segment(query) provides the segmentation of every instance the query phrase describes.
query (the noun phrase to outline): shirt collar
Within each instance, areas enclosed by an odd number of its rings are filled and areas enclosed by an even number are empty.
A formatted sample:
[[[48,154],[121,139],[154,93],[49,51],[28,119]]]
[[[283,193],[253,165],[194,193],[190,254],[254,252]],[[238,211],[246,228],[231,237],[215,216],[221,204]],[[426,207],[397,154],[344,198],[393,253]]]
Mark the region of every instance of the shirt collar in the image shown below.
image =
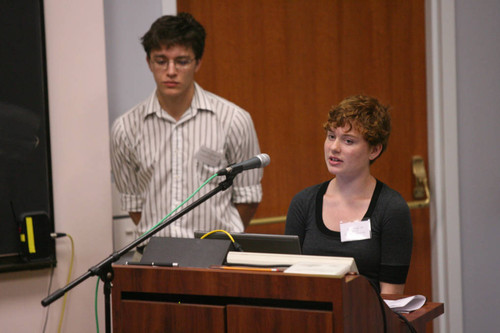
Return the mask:
[[[191,105],[192,110],[202,111],[200,110],[214,112],[214,107],[212,103],[208,93],[195,82],[195,91]]]
[[[182,117],[181,119],[187,116],[194,116],[200,111],[205,111],[214,112],[214,107],[212,103],[208,93],[195,82],[195,89],[192,101],[190,107]],[[155,89],[149,99],[149,104],[147,108],[146,117],[152,114],[156,114],[159,118],[172,118],[163,111],[159,103],[156,93],[156,89]]]

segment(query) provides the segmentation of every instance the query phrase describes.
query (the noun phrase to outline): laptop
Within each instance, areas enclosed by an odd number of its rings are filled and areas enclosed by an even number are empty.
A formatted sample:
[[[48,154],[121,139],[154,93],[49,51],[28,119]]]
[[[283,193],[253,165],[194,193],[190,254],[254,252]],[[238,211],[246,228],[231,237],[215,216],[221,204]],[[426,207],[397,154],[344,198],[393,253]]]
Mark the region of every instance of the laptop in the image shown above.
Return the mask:
[[[241,251],[246,252],[272,253],[289,254],[300,254],[302,253],[298,235],[259,234],[257,233],[229,233],[239,245]],[[215,232],[205,237],[204,239],[209,239],[230,240],[227,234],[223,232]],[[202,231],[195,231],[194,234],[195,238],[199,239],[209,232]],[[236,250],[232,244],[231,252]]]
[[[160,237],[152,237],[144,250],[140,263],[144,265],[161,266],[169,266],[188,267],[207,268],[213,265],[222,265],[225,261],[227,253],[230,249],[231,241],[227,239],[204,239],[182,238]]]

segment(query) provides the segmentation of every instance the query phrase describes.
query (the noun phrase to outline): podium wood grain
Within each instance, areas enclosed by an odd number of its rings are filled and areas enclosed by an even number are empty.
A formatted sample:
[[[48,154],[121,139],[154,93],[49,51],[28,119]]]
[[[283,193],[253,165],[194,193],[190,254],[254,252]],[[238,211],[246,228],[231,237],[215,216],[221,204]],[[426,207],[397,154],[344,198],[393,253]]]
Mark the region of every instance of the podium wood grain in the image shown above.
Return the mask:
[[[379,298],[367,280],[360,276],[347,276],[340,279],[336,278],[288,274],[277,272],[230,271],[215,269],[175,268],[135,266],[113,265],[114,275],[112,292],[113,332],[292,332],[384,332],[384,317],[389,332],[408,332],[407,327]],[[443,303],[428,303],[423,308],[407,316],[408,320],[420,331],[425,331],[425,324],[444,312]]]

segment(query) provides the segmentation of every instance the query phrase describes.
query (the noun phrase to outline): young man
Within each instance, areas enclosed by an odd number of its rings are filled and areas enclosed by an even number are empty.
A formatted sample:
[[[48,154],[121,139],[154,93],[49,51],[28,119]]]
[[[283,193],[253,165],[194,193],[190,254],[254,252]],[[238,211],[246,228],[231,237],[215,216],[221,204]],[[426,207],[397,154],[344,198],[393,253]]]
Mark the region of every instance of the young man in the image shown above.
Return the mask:
[[[156,83],[156,88],[150,97],[116,120],[113,125],[111,147],[113,172],[116,185],[121,194],[122,208],[129,212],[140,233],[146,232],[180,204],[212,175],[229,164],[246,160],[260,153],[258,141],[251,117],[248,113],[234,104],[201,88],[195,81],[195,74],[201,67],[206,33],[204,29],[190,14],[181,13],[176,16],[164,16],[155,21],[149,30],[142,38],[142,44],[146,53],[146,60]],[[220,229],[235,232],[243,231],[254,214],[262,197],[261,179],[262,169],[244,171],[236,177],[232,187],[216,195],[164,229],[157,235],[177,237],[193,237],[193,231]],[[217,186],[225,178],[215,177],[192,200],[198,198]]]

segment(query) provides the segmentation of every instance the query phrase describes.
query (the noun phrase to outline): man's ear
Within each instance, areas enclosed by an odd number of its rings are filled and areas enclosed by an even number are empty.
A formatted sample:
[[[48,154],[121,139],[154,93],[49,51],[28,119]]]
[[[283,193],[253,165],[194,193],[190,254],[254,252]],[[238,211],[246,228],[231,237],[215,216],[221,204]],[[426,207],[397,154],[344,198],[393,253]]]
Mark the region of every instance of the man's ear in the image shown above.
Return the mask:
[[[196,62],[195,68],[195,72],[197,72],[200,68],[202,64],[202,59],[198,59],[200,60],[195,60]]]
[[[146,55],[146,60],[148,67],[150,70],[151,71],[153,71],[149,55]]]

